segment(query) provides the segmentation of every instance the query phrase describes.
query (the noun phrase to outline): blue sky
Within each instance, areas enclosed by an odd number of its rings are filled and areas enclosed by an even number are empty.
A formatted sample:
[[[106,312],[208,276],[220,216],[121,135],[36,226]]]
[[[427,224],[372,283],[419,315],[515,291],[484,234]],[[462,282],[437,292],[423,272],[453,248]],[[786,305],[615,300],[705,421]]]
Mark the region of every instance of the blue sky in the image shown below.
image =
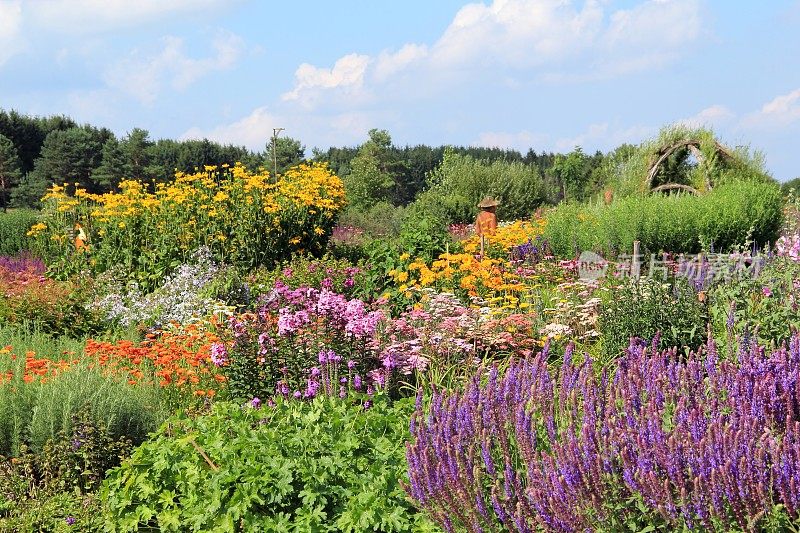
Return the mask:
[[[67,114],[80,121],[109,127],[120,135],[136,126],[149,130],[154,138],[209,138],[261,150],[275,127],[282,127],[309,148],[360,144],[371,127],[388,129],[397,144],[465,144],[562,151],[581,145],[585,151],[608,150],[624,142],[638,142],[656,134],[661,126],[676,122],[710,126],[730,145],[746,144],[762,152],[773,175],[782,181],[800,176],[800,0],[498,0],[472,3],[450,0],[359,1],[155,0],[0,0],[0,107],[33,114]]]

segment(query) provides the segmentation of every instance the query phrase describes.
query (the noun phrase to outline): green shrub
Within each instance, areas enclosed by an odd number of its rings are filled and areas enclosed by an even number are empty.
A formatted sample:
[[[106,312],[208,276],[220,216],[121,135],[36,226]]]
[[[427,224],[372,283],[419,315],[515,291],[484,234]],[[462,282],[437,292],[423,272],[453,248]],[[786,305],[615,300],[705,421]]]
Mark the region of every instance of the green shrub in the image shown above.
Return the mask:
[[[83,495],[67,492],[58,492],[51,494],[37,494],[35,499],[26,500],[23,504],[7,502],[9,508],[7,516],[0,515],[0,531],[7,532],[71,533],[77,532],[86,533],[103,531],[103,524],[100,514],[100,506],[94,494]],[[4,504],[0,495],[0,507]]]
[[[56,439],[49,440],[38,454],[24,448],[20,456],[12,460],[0,460],[0,531],[102,531],[102,524],[99,519],[99,505],[94,495],[109,468],[119,465],[120,461],[130,453],[132,443],[124,437],[118,440],[112,438],[104,426],[94,423],[95,418],[87,408],[75,414],[70,432],[61,432]]]
[[[738,276],[714,287],[710,293],[710,313],[716,338],[724,339],[727,345],[732,346],[736,344],[736,340],[747,334],[765,346],[778,346],[784,342],[789,342],[794,331],[800,331],[800,264],[786,258],[773,258],[758,275]]]
[[[783,201],[777,184],[751,181],[734,181],[715,188],[708,195],[696,196],[686,194],[641,196],[634,195],[617,200],[610,205],[597,203],[588,205],[562,204],[548,214],[544,235],[556,255],[563,257],[574,257],[584,250],[592,250],[612,258],[621,253],[631,253],[633,241],[640,240],[642,253],[658,253],[662,251],[681,253],[699,253],[704,247],[711,246],[716,250],[728,250],[752,241],[760,245],[776,240],[781,227]]]
[[[27,272],[4,279],[0,271],[0,321],[7,324],[26,325],[53,335],[68,335],[80,337],[101,331],[105,326],[103,318],[99,313],[89,309],[87,305],[91,296],[90,285],[92,281],[85,278],[82,283],[67,281],[59,281],[42,277],[39,273]]]
[[[0,451],[0,455],[18,455],[25,446],[38,454],[47,442],[71,430],[73,416],[86,406],[94,416],[97,424],[107,428],[110,435],[115,439],[126,437],[138,444],[167,417],[160,401],[160,391],[155,385],[129,384],[126,379],[105,375],[97,368],[92,368],[88,362],[77,364],[55,376],[50,376],[43,382],[37,378],[30,382],[25,381],[25,347],[14,351],[18,356],[13,360],[6,354],[0,354],[0,376],[10,371],[12,379],[0,382]]]
[[[670,183],[687,185],[701,192],[708,192],[709,182],[714,187],[741,180],[764,182],[772,181],[765,169],[763,158],[759,153],[751,154],[747,147],[727,148],[728,156],[723,156],[718,153],[718,141],[712,130],[701,128],[691,128],[680,124],[664,127],[655,138],[645,141],[625,155],[613,169],[615,175],[612,180],[615,196],[622,197],[649,193],[648,185],[652,188]],[[654,177],[653,183],[648,184],[646,179],[652,165],[661,154],[662,149],[687,140],[692,140],[700,143],[697,148],[702,155],[702,161],[692,161],[692,151],[687,147],[677,149],[663,162]]]
[[[37,211],[25,209],[15,209],[4,213],[0,212],[0,255],[12,256],[24,251],[29,250],[31,244],[27,235],[27,233],[37,221]]]
[[[45,358],[56,361],[70,359],[82,353],[86,342],[86,337],[58,336],[49,335],[34,327],[0,324],[0,348],[11,346],[15,352],[22,354],[26,351],[34,351],[38,357]],[[3,368],[4,355],[0,355],[0,368]]]
[[[336,259],[328,255],[318,259],[300,255],[293,258],[274,269],[261,268],[250,274],[246,279],[253,297],[270,292],[278,281],[292,289],[301,287],[324,288],[349,297],[362,287],[364,274],[363,270],[345,259]]]
[[[340,216],[338,221],[339,225],[358,228],[364,231],[371,238],[392,238],[399,235],[402,224],[406,216],[406,208],[395,206],[388,202],[381,201],[364,210],[349,205]]]
[[[679,278],[668,282],[654,278],[641,278],[637,280],[631,279],[609,293],[602,305],[599,320],[599,329],[602,335],[603,349],[607,357],[614,358],[622,354],[629,344],[631,336],[649,340],[659,334],[658,349],[664,349],[673,347],[694,349],[702,345],[706,338],[707,311],[692,288],[685,280]]]
[[[501,203],[497,210],[498,219],[505,220],[527,218],[540,206],[551,201],[555,193],[554,187],[543,178],[536,167],[526,165],[520,162],[512,162],[497,160],[490,163],[467,155],[462,155],[450,150],[446,150],[441,165],[431,173],[429,181],[432,185],[430,189],[420,194],[409,209],[414,217],[434,214],[446,223],[472,223],[478,211],[477,204],[485,195],[491,195],[500,200]]]
[[[408,418],[414,405],[408,400],[392,404],[379,396],[372,407],[365,410],[360,401],[318,398],[309,403],[282,400],[274,407],[251,408],[229,403],[216,403],[210,414],[192,419],[184,414],[171,418],[152,439],[140,446],[122,466],[110,471],[102,491],[104,515],[109,531],[135,531],[141,529],[168,531],[270,532],[275,531],[422,531],[434,529],[407,499],[400,484],[405,476],[405,440],[408,436]]]

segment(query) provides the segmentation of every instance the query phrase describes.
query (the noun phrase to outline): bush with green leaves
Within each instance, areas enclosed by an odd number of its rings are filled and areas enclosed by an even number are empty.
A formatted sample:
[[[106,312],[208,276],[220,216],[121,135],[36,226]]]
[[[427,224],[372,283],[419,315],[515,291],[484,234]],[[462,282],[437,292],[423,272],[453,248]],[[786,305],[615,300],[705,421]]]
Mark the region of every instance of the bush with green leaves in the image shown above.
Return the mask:
[[[704,303],[700,302],[693,287],[683,278],[668,280],[654,278],[629,279],[606,294],[599,317],[599,329],[602,335],[602,344],[606,357],[614,358],[622,354],[628,346],[632,336],[649,340],[658,336],[658,349],[664,349],[676,346],[681,350],[686,348],[697,349],[706,339],[707,312]]]
[[[329,255],[325,255],[321,258],[314,258],[306,256],[296,256],[274,269],[261,268],[251,273],[247,278],[247,285],[254,298],[258,295],[269,293],[278,283],[295,290],[300,287],[309,287],[317,289],[327,289],[351,297],[361,289],[363,278],[365,274],[362,268],[355,265],[345,259],[337,259]]]
[[[497,210],[498,219],[505,220],[527,218],[541,205],[551,202],[556,193],[554,185],[541,176],[537,168],[523,163],[498,160],[491,162],[476,159],[468,155],[461,155],[452,150],[446,150],[441,165],[431,173],[429,180],[431,187],[426,191],[420,194],[410,208],[412,216],[426,215],[434,214],[446,223],[472,223],[478,211],[477,205],[484,196],[489,195],[493,196],[501,202]]]
[[[619,167],[612,181],[615,195],[619,197],[649,193],[651,188],[670,183],[689,186],[702,193],[709,191],[709,185],[716,187],[730,182],[743,180],[761,182],[773,181],[765,170],[763,156],[758,153],[751,153],[747,147],[724,148],[725,153],[720,153],[719,149],[721,145],[711,130],[704,128],[694,128],[678,124],[663,128],[655,138],[647,140],[630,152]],[[687,146],[679,147],[663,161],[656,173],[652,183],[647,183],[647,177],[652,165],[661,155],[664,148],[678,145],[686,141],[693,141],[699,143],[695,151]],[[700,157],[695,157],[699,151]]]
[[[686,194],[641,196],[633,195],[619,199],[608,205],[597,203],[586,205],[562,204],[548,214],[544,235],[556,255],[571,258],[588,249],[610,257],[623,253],[632,254],[632,243],[638,239],[643,253],[658,253],[662,251],[680,253],[697,253],[704,249],[727,250],[751,242],[761,245],[777,240],[783,218],[783,202],[779,187],[776,183],[739,180],[717,186],[707,195],[697,196]]]
[[[24,251],[28,251],[31,245],[27,233],[37,221],[37,211],[26,209],[15,209],[5,212],[0,212],[0,256],[4,255],[9,256],[16,255]]]
[[[404,531],[433,531],[437,529],[409,502],[400,483],[405,479],[405,441],[408,437],[408,418],[414,407],[411,399],[392,403],[380,395],[367,410],[361,397],[349,397],[345,399],[319,397],[310,402],[279,400],[275,407],[216,403],[209,414],[193,418],[181,413],[167,421],[158,432],[118,468],[110,471],[102,490],[103,510],[108,531],[136,531],[140,530],[246,532],[309,531],[325,532]]]
[[[120,464],[121,460],[129,455],[132,448],[131,441],[124,437],[113,438],[102,423],[98,424],[95,416],[87,407],[73,414],[71,428],[60,432],[55,438],[48,441],[38,454],[24,447],[22,453],[12,460],[0,460],[0,531],[102,531],[102,523],[99,519],[99,504],[94,496],[102,481],[107,470]]]
[[[787,258],[775,257],[765,263],[764,268],[755,276],[751,273],[736,276],[724,283],[716,285],[710,292],[710,316],[716,338],[725,339],[726,345],[733,346],[739,338],[748,335],[761,344],[769,346],[777,346],[790,340],[794,331],[800,331],[800,264]]]
[[[73,415],[88,406],[96,424],[105,427],[114,439],[125,437],[136,443],[141,442],[168,416],[160,399],[160,391],[155,385],[131,384],[124,378],[105,375],[97,368],[91,368],[88,362],[77,364],[55,376],[49,376],[46,380],[34,379],[28,382],[25,371],[25,357],[20,356],[12,360],[8,354],[0,354],[0,376],[11,373],[11,379],[0,380],[0,456],[17,456],[25,448],[40,454],[48,441],[55,439],[59,434],[71,431],[73,424]]]

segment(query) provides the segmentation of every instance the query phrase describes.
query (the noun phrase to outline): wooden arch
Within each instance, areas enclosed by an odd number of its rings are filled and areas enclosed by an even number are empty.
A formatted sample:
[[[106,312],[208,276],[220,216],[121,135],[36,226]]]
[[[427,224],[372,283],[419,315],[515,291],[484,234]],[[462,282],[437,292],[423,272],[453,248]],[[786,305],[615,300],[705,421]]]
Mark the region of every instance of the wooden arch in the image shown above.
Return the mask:
[[[675,152],[680,149],[687,147],[695,157],[700,165],[705,161],[705,157],[700,148],[701,144],[700,140],[696,139],[684,139],[668,145],[662,146],[654,155],[654,162],[649,166],[649,170],[645,182],[646,189],[652,192],[660,192],[670,190],[684,190],[693,194],[698,195],[699,191],[693,187],[687,185],[675,183],[664,184],[653,188],[653,182],[662,164]],[[730,161],[734,160],[734,157],[730,150],[714,140],[714,148],[717,154],[724,159]],[[710,175],[706,174],[705,179],[706,190],[711,190],[713,186]]]

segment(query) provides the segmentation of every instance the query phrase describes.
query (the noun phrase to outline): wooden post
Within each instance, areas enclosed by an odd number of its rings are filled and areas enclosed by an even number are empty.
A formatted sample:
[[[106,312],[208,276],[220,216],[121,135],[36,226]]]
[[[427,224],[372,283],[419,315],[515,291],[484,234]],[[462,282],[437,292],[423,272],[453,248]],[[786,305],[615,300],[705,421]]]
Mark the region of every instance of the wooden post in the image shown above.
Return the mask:
[[[640,276],[640,241],[637,240],[633,242],[633,254],[631,268],[633,277],[638,280]]]
[[[484,255],[485,241],[485,235],[482,234],[480,238],[480,255],[482,259]]]

